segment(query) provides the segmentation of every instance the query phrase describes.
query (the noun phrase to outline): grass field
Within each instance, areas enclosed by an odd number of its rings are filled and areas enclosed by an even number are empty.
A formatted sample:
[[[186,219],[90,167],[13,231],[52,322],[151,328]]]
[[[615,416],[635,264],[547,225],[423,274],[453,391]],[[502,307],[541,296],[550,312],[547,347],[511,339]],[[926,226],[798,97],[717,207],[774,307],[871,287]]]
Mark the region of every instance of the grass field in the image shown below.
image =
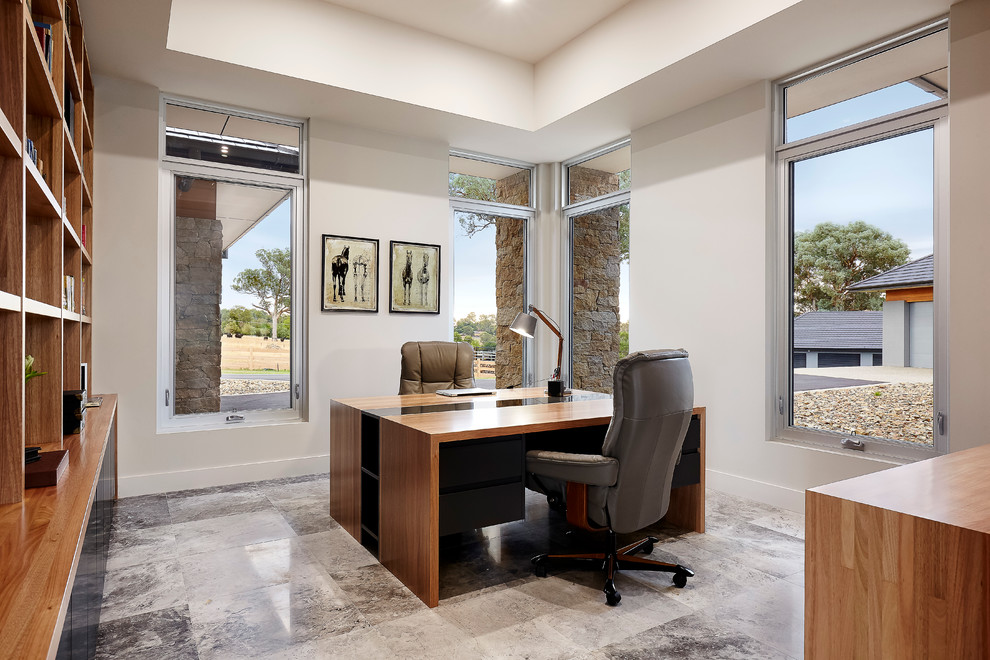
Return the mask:
[[[287,373],[290,365],[291,345],[290,340],[280,341],[273,341],[269,338],[250,336],[238,338],[223,335],[221,339],[221,371],[228,373],[253,373],[261,371],[271,371]]]

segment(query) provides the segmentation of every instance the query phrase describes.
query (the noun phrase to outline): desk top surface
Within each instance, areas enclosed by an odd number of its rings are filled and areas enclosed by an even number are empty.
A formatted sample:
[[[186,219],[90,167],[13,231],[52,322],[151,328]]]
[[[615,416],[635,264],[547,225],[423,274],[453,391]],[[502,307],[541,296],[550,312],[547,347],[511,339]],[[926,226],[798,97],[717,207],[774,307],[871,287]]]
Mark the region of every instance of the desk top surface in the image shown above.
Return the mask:
[[[605,424],[610,423],[613,403],[609,395],[579,390],[575,390],[571,396],[556,398],[546,397],[543,388],[519,388],[508,390],[497,390],[495,394],[453,398],[432,394],[421,394],[343,399],[336,402],[389,421],[434,436],[441,442],[514,433],[519,433]]]
[[[810,489],[811,492],[848,500],[930,520],[990,534],[990,445],[978,447]]]

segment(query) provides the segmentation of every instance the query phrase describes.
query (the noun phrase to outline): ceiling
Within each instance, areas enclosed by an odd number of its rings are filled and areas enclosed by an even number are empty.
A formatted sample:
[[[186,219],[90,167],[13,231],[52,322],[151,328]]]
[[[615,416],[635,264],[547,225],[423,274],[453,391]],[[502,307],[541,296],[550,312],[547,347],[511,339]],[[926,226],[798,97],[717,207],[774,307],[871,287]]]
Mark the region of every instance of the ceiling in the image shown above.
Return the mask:
[[[324,0],[332,4],[351,9],[527,62],[536,63],[631,1],[629,0],[417,0],[413,2],[390,0]]]
[[[536,163],[561,161],[628,136],[632,131],[690,109],[695,118],[700,104],[761,82],[780,78],[947,13],[951,0],[761,0],[744,4],[731,0],[559,0],[521,0],[497,10],[530,11],[520,25],[567,23],[572,12],[611,7],[605,19],[582,32],[578,21],[567,29],[579,33],[535,65],[435,35],[471,18],[487,0],[443,1],[361,0],[362,13],[348,8],[359,0],[236,0],[242,11],[225,13],[225,30],[217,31],[213,20],[187,25],[198,11],[215,13],[235,0],[201,3],[186,0],[79,0],[94,74],[142,83],[173,94],[288,116],[326,120],[321,129],[341,141],[364,129],[412,140]],[[357,17],[352,23],[361,33],[342,36],[365,50],[366,58],[342,50],[334,60],[306,60],[304,47],[318,39],[303,38],[305,20],[322,7],[330,11],[325,21]],[[494,105],[551,105],[564,97],[543,120],[500,122],[476,110]],[[173,4],[186,7],[187,49],[169,48]],[[451,6],[450,20],[438,21],[426,33],[412,23]],[[434,59],[435,70],[401,69],[405,61],[425,53]],[[568,34],[546,27],[548,38],[531,38],[543,48]],[[463,54],[463,75],[450,76],[451,54]],[[489,79],[509,96],[474,98],[485,94]],[[457,29],[462,41],[493,42],[480,35]],[[294,30],[263,29],[271,16]],[[491,75],[470,77],[473,67],[486,67]],[[397,39],[418,48],[416,53],[396,46]],[[552,6],[557,13],[541,20],[543,8]],[[424,13],[403,18],[413,4]],[[369,15],[376,7],[392,19]],[[341,77],[323,83],[322,72]],[[267,63],[278,59],[278,71]]]

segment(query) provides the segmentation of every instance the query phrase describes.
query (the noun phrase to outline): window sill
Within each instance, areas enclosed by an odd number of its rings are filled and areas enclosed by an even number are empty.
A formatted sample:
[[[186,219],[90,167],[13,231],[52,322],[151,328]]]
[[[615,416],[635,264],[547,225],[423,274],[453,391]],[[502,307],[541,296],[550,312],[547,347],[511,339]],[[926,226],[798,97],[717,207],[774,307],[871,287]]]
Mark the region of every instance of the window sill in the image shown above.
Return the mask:
[[[303,423],[307,421],[297,410],[287,411],[283,414],[271,413],[263,415],[251,416],[245,415],[244,421],[228,422],[223,418],[213,415],[192,415],[179,419],[171,418],[163,422],[159,422],[156,430],[158,434],[166,434],[190,432],[204,432],[228,430],[240,428],[287,425]],[[221,413],[225,416],[229,413]]]
[[[858,438],[866,444],[866,448],[862,451],[843,448],[838,443],[844,437],[851,437],[809,432],[782,432],[769,439],[770,442],[860,459],[892,467],[911,463],[939,456],[939,452],[933,447],[910,445],[903,443],[873,439],[864,437]]]

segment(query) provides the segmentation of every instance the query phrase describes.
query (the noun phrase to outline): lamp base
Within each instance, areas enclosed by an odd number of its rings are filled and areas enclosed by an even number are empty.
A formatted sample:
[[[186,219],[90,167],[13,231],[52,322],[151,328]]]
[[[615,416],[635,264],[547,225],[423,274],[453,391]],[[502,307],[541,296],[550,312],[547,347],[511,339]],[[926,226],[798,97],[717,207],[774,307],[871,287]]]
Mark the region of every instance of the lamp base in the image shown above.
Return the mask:
[[[547,383],[547,394],[551,397],[560,397],[572,394],[570,389],[566,388],[562,380],[550,379]]]

